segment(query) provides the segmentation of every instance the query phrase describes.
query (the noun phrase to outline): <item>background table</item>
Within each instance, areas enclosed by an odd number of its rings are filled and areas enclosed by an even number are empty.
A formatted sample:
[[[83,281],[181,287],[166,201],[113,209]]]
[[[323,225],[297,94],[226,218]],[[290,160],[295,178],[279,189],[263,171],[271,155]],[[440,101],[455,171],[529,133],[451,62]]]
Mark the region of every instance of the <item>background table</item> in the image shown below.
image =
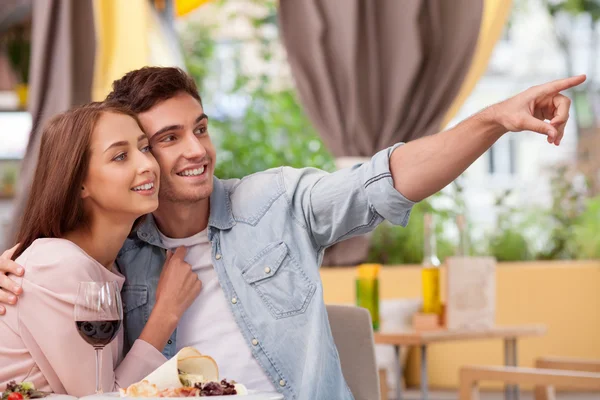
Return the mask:
[[[523,325],[521,326],[500,326],[487,329],[473,330],[447,330],[425,331],[389,331],[375,332],[374,337],[376,344],[386,344],[394,346],[399,374],[399,378],[397,386],[397,399],[402,400],[402,366],[400,356],[400,350],[402,346],[419,346],[421,350],[421,382],[422,400],[428,400],[427,359],[427,348],[430,344],[443,342],[488,339],[504,339],[505,365],[510,366],[517,366],[517,338],[532,336],[540,336],[546,334],[546,328],[541,325]],[[519,400],[519,389],[517,385],[507,385],[505,389],[505,400]]]

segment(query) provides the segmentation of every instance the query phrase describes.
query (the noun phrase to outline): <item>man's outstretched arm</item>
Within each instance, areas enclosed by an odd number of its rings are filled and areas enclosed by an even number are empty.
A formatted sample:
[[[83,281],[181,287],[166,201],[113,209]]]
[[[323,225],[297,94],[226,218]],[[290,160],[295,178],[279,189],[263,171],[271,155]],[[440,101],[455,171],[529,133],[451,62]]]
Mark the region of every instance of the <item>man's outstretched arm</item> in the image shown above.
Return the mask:
[[[510,131],[533,131],[546,136],[549,144],[559,145],[564,133],[564,129],[568,119],[571,101],[560,92],[578,85],[585,81],[585,74],[551,82],[531,88],[509,99],[494,105],[463,121],[454,128],[410,142],[395,149],[390,158],[390,167],[395,189],[410,200],[418,202],[436,193],[452,182],[497,141],[501,136]]]

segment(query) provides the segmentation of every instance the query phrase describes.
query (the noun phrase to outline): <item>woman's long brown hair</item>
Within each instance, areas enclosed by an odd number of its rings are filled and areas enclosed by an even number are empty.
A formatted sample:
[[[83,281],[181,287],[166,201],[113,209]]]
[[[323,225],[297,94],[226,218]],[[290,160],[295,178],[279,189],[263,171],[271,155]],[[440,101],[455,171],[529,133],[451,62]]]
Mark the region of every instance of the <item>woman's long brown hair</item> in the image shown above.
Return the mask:
[[[16,238],[19,246],[11,259],[16,260],[37,238],[59,238],[86,223],[86,219],[81,196],[81,189],[89,167],[91,138],[96,125],[102,114],[108,112],[129,115],[137,121],[137,117],[132,112],[118,106],[100,103],[91,103],[67,111],[52,118],[43,130],[37,164],[28,200],[21,220]]]

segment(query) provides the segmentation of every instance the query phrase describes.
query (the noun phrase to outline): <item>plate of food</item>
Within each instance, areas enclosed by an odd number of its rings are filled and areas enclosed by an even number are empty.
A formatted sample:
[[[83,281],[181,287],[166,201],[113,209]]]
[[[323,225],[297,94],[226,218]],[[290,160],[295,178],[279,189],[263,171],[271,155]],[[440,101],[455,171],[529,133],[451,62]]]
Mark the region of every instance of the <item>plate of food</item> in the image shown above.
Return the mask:
[[[55,395],[51,393],[37,390],[32,382],[24,382],[17,384],[14,380],[7,383],[5,391],[0,393],[0,400],[20,400],[41,399],[50,396],[54,400],[58,398],[65,398],[62,400],[76,400],[75,397],[63,395]]]
[[[245,400],[283,400],[283,395],[275,392],[258,392],[249,390],[241,383],[231,380],[220,378],[217,363],[209,356],[202,354],[194,348],[188,347],[182,349],[172,358],[140,381],[122,389],[118,392],[87,396],[82,399],[89,400],[101,400],[111,398],[143,398],[147,399],[158,398],[201,397],[210,397],[214,399],[231,399],[235,397],[241,397]]]

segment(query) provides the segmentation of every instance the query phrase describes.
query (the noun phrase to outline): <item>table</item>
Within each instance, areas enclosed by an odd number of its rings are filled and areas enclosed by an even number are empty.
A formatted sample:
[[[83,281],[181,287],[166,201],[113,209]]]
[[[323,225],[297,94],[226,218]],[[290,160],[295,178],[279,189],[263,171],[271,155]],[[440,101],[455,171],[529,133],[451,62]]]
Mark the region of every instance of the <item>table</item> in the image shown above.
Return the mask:
[[[506,366],[517,366],[517,339],[522,337],[540,336],[546,333],[545,325],[521,325],[519,326],[499,326],[487,329],[473,330],[446,330],[424,331],[383,331],[374,333],[375,344],[386,344],[394,346],[399,374],[399,379],[397,387],[397,400],[402,400],[402,366],[400,356],[400,350],[402,346],[419,346],[421,350],[421,382],[422,400],[428,400],[427,355],[427,348],[430,344],[443,342],[488,339],[504,339],[504,357]],[[519,389],[517,385],[506,385],[505,390],[505,400],[519,400]]]

